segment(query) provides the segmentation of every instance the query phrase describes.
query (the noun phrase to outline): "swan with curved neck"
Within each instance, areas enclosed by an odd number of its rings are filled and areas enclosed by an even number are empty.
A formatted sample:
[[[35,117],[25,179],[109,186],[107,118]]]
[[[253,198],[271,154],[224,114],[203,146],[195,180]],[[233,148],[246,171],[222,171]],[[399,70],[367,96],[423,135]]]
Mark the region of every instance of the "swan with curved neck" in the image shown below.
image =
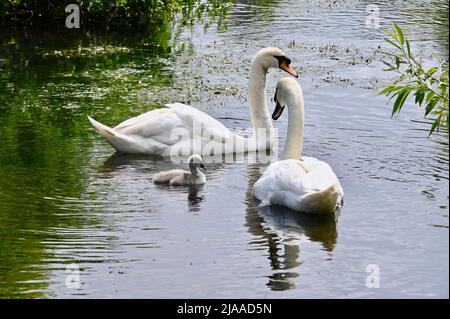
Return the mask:
[[[250,138],[244,138],[233,133],[221,123],[205,113],[195,108],[181,103],[167,104],[166,108],[154,110],[129,119],[112,128],[100,123],[88,116],[89,120],[97,131],[118,151],[123,153],[146,154],[152,154],[168,156],[180,151],[185,155],[195,153],[210,155],[213,149],[215,155],[227,153],[237,153],[249,151],[264,150],[271,147],[273,142],[273,128],[266,102],[266,75],[269,68],[279,68],[298,78],[297,72],[290,66],[291,61],[279,48],[264,48],[259,51],[253,59],[250,71],[249,90],[249,98],[250,116],[254,135]],[[265,132],[263,139],[258,138],[256,132],[262,128]]]
[[[285,107],[289,108],[288,129],[283,155],[283,159],[270,165],[253,187],[253,196],[261,201],[261,205],[277,205],[284,206],[296,211],[308,213],[325,214],[333,213],[342,206],[344,193],[337,177],[328,164],[315,158],[309,157],[301,157],[303,145],[304,129],[304,103],[302,90],[298,82],[291,78],[283,78],[278,82],[275,97],[276,106],[271,118],[277,120],[281,115]]]

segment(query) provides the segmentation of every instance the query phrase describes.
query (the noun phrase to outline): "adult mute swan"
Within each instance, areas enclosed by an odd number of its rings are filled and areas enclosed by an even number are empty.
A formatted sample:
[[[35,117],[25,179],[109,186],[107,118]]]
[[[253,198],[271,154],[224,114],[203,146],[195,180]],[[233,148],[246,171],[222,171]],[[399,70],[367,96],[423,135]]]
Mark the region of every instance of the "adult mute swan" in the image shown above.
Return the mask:
[[[333,213],[342,205],[344,192],[334,172],[328,164],[315,158],[307,157],[301,157],[304,132],[304,101],[301,87],[295,79],[289,78],[281,78],[277,85],[275,96],[276,106],[272,116],[275,121],[280,117],[285,106],[289,107],[288,131],[284,149],[283,160],[271,164],[255,184],[253,188],[253,196],[261,201],[261,205],[278,205],[287,207],[293,210],[308,213]]]
[[[254,134],[248,139],[233,133],[221,123],[207,114],[187,105],[179,103],[167,104],[165,108],[153,110],[127,120],[112,128],[98,122],[88,116],[89,120],[98,132],[118,151],[123,153],[152,154],[165,156],[176,155],[187,156],[194,153],[213,155],[251,151],[264,150],[272,147],[274,132],[266,101],[266,74],[269,68],[279,68],[298,78],[298,73],[290,67],[291,60],[279,48],[264,48],[259,51],[253,59],[250,71],[249,90],[249,96],[250,116]],[[262,128],[263,134],[255,134],[261,131]]]
[[[180,169],[174,169],[160,172],[154,175],[153,180],[154,184],[168,184],[172,186],[200,185],[206,183],[206,177],[204,173],[199,170],[199,168],[206,170],[203,160],[201,156],[197,154],[194,154],[189,157],[188,161],[188,165],[189,171],[184,170]]]

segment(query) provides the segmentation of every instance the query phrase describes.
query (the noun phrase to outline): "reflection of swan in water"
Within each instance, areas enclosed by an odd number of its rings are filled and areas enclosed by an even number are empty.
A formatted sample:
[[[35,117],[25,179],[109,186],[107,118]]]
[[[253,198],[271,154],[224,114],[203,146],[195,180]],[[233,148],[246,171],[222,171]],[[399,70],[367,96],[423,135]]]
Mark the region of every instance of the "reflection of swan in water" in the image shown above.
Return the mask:
[[[246,213],[246,224],[249,232],[256,238],[249,242],[249,245],[267,248],[270,265],[273,273],[268,276],[269,280],[267,286],[272,290],[278,291],[291,289],[295,288],[295,279],[300,275],[296,268],[301,265],[300,256],[300,242],[304,239],[320,243],[328,254],[331,254],[336,244],[337,238],[336,219],[333,215],[323,216],[300,214],[287,208],[274,206],[257,207],[252,195],[252,186],[260,175],[260,164],[249,165],[248,180],[248,185],[245,202],[247,206]]]
[[[199,212],[200,210],[200,203],[204,201],[204,196],[199,192],[203,189],[204,185],[194,185],[189,187],[188,192],[188,203],[189,211],[194,212]]]
[[[281,206],[264,206],[256,208],[267,224],[268,223],[275,230],[280,230],[286,233],[295,232],[303,233],[309,240],[321,243],[325,251],[332,253],[335,246],[337,237],[336,224],[336,216],[331,214],[318,216],[311,214],[301,214],[288,208]],[[255,207],[258,203],[254,203]]]
[[[134,175],[137,170],[148,177],[149,187],[155,187],[159,189],[167,190],[168,192],[187,193],[188,206],[190,212],[198,212],[200,209],[200,203],[204,201],[203,189],[204,189],[203,185],[193,185],[185,188],[175,189],[165,185],[157,185],[150,183],[152,175],[156,172],[168,169],[173,168],[173,163],[169,160],[159,156],[149,155],[125,154],[115,153],[106,159],[97,171],[96,177],[103,179],[110,179],[115,177],[117,172],[129,167],[133,167],[133,172],[129,172]],[[216,168],[221,165],[214,164],[210,165],[212,169]],[[134,179],[134,177],[130,175],[130,179]],[[180,164],[185,166],[185,163]]]
[[[159,189],[165,190],[169,192],[174,192],[187,193],[188,207],[189,211],[195,213],[201,210],[201,204],[205,198],[203,194],[204,185],[191,185],[187,187],[181,188],[174,188],[167,185],[161,185],[155,184],[155,187]]]

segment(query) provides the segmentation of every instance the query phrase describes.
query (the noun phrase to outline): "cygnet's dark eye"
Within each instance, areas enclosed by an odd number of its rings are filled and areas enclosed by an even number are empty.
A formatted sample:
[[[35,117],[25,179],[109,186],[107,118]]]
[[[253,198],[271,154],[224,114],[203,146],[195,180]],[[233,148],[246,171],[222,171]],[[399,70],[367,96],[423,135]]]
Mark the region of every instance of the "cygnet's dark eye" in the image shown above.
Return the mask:
[[[277,89],[278,91],[277,87],[274,95],[274,102],[277,103],[278,102],[277,99]]]

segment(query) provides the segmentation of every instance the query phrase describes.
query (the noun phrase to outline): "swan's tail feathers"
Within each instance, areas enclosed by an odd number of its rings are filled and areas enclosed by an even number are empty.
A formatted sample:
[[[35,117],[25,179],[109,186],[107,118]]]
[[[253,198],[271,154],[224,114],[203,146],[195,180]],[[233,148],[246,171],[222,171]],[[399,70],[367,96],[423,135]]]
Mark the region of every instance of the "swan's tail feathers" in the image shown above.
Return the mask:
[[[323,190],[319,190],[316,192],[309,194],[302,199],[302,203],[306,210],[311,212],[318,213],[326,214],[335,213],[336,211],[342,203],[342,193],[337,185],[332,185],[327,188]]]
[[[88,117],[88,118],[91,123],[94,127],[99,133],[101,135],[105,138],[108,139],[112,137],[116,136],[116,134],[113,129],[95,120],[89,116]]]
[[[117,151],[125,153],[137,153],[141,152],[140,148],[135,142],[133,138],[118,132],[111,128],[99,122],[88,116],[88,118],[91,123],[101,136],[102,135]]]

